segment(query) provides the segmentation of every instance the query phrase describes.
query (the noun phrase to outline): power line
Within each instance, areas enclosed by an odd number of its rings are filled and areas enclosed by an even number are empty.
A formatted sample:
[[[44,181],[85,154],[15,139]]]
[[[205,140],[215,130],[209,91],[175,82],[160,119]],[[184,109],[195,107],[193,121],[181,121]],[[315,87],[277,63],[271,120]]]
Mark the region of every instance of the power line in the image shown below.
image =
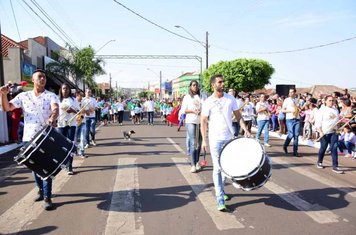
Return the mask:
[[[137,13],[124,5],[116,0],[112,0],[115,2],[119,5],[121,6],[132,13],[144,20],[157,27],[169,33],[184,39],[195,42],[200,43],[204,43],[204,42],[190,38],[184,36],[174,32],[152,21],[146,18],[138,13]]]
[[[356,39],[356,35],[352,37],[348,38],[328,43],[303,48],[288,50],[270,51],[260,52],[256,51],[252,51],[234,50],[215,45],[210,44],[210,45],[219,49],[235,53],[254,54],[276,54],[289,53],[298,52],[315,49],[329,46],[337,44]],[[204,42],[186,37],[169,30],[158,24],[146,18],[138,13],[137,13],[116,0],[112,0],[127,10],[146,21],[155,26],[174,35],[182,38],[187,40],[199,43],[204,43]]]
[[[18,26],[16,17],[15,12],[13,6],[12,0],[10,0],[10,3],[14,19],[17,31],[19,37],[19,41],[21,41],[21,38]]]
[[[70,42],[71,42],[72,45],[76,46],[75,42],[71,39],[67,33],[54,21],[49,15],[36,1],[37,0],[31,0],[31,1],[49,21],[54,25],[57,30],[59,30],[60,34],[61,32],[63,36]]]

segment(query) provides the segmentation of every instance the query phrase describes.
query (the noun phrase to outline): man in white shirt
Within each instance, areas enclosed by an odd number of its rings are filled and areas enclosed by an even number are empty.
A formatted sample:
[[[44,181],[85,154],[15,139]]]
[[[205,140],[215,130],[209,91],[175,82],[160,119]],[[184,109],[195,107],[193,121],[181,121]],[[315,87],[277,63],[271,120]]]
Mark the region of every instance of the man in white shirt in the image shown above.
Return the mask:
[[[285,141],[283,147],[284,152],[287,154],[288,152],[287,148],[289,145],[292,139],[294,139],[293,148],[293,155],[297,157],[301,157],[298,152],[298,142],[300,127],[299,107],[299,102],[296,98],[296,90],[297,89],[293,88],[289,90],[289,97],[284,100],[282,108],[282,112],[287,114],[286,115],[286,124],[288,131],[288,133]]]
[[[333,170],[336,173],[341,174],[344,172],[338,168],[338,162],[338,136],[336,133],[336,125],[339,119],[339,114],[338,110],[333,107],[334,99],[331,95],[325,96],[325,106],[319,109],[316,116],[315,125],[321,137],[320,140],[320,147],[319,151],[318,156],[317,168],[322,169],[324,168],[323,164],[322,164],[325,153],[328,146],[330,144],[331,153]]]
[[[232,130],[232,114],[233,112],[239,122],[242,116],[238,110],[236,99],[231,95],[224,93],[224,77],[221,75],[213,75],[210,80],[210,82],[215,92],[203,102],[201,116],[202,149],[206,151],[208,147],[207,140],[207,136],[208,122],[209,124],[209,141],[210,151],[213,163],[213,178],[218,207],[218,211],[228,211],[224,201],[230,198],[224,193],[224,184],[225,176],[222,174],[219,162],[219,154],[223,146],[231,139],[232,139],[234,134]],[[244,122],[240,122],[241,126],[249,137],[250,135]]]
[[[261,93],[259,102],[256,104],[257,120],[258,126],[258,130],[256,136],[256,140],[259,141],[260,136],[262,132],[263,129],[264,131],[264,146],[268,147],[272,147],[271,146],[269,143],[269,123],[271,107],[270,106],[266,100],[265,95]]]
[[[85,98],[83,98],[82,102],[85,107],[85,113],[86,133],[86,146],[84,147],[88,148],[90,144],[94,146],[96,145],[95,140],[96,117],[95,110],[97,109],[98,105],[96,100],[92,96],[92,92],[90,89],[86,89]],[[91,141],[90,143],[89,133],[91,137]]]
[[[153,125],[154,112],[155,104],[151,96],[144,104],[145,109],[147,113],[148,121],[148,125]]]
[[[47,122],[54,127],[56,127],[56,121],[58,116],[59,108],[58,104],[59,102],[58,97],[53,93],[46,90],[45,91],[46,79],[45,71],[37,69],[32,75],[32,81],[34,85],[34,90],[21,93],[9,102],[7,99],[7,94],[10,89],[6,86],[1,87],[0,90],[2,101],[2,106],[4,111],[11,111],[17,108],[22,108],[24,115],[24,132],[23,141],[28,142],[45,126]],[[51,200],[52,194],[52,180],[50,177],[46,180],[42,180],[34,171],[33,173],[34,179],[39,190],[38,195],[35,199],[35,201],[40,201],[44,200],[45,204],[44,205],[45,210],[50,210],[54,208]]]

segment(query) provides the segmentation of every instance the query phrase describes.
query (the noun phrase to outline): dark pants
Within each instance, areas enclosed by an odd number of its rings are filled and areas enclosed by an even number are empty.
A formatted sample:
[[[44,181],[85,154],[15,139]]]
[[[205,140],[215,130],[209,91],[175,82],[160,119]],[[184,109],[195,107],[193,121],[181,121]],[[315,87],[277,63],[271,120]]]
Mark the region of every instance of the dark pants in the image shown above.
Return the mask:
[[[151,112],[147,112],[148,119],[148,123],[153,123],[154,113],[152,110]]]
[[[334,168],[337,167],[338,167],[338,155],[337,151],[338,143],[338,135],[335,133],[331,133],[323,136],[320,141],[320,147],[318,157],[318,163],[322,163],[327,148],[330,143],[331,154],[332,158],[332,164]]]
[[[339,141],[338,146],[341,152],[343,152],[345,148],[346,149],[348,150],[348,154],[352,154],[353,151],[355,151],[355,144],[352,143],[348,141]]]
[[[118,122],[120,125],[123,121],[124,111],[118,111]]]
[[[96,123],[96,119],[93,117],[87,117],[85,118],[86,128],[86,142],[87,140],[86,144],[89,144],[90,143],[89,134],[90,134],[92,140],[94,141],[95,139],[95,133]]]
[[[238,136],[240,132],[240,123],[238,122],[232,122],[232,128],[234,132],[234,136]]]
[[[72,141],[74,141],[75,134],[76,130],[76,127],[74,126],[68,126],[64,127],[61,127],[57,128],[57,131]],[[69,171],[72,171],[73,156],[69,156],[66,164]]]

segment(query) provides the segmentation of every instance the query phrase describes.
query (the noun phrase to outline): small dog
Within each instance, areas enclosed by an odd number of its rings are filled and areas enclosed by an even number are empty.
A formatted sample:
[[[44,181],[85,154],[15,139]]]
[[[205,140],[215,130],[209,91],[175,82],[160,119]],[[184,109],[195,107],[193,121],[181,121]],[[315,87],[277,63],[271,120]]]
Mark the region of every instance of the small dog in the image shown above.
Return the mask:
[[[131,135],[135,134],[135,131],[131,130],[129,131],[123,131],[123,135],[125,139],[130,140],[131,140]]]

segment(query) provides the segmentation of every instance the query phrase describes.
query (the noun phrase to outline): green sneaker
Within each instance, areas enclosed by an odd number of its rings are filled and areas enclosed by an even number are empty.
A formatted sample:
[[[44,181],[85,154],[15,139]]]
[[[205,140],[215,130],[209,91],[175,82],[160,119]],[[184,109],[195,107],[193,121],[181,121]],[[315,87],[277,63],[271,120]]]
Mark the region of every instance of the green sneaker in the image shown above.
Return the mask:
[[[224,195],[224,201],[228,201],[232,198],[231,197],[225,194]]]
[[[221,211],[226,211],[227,210],[227,206],[226,208],[225,204],[219,204],[218,206],[218,210]]]

